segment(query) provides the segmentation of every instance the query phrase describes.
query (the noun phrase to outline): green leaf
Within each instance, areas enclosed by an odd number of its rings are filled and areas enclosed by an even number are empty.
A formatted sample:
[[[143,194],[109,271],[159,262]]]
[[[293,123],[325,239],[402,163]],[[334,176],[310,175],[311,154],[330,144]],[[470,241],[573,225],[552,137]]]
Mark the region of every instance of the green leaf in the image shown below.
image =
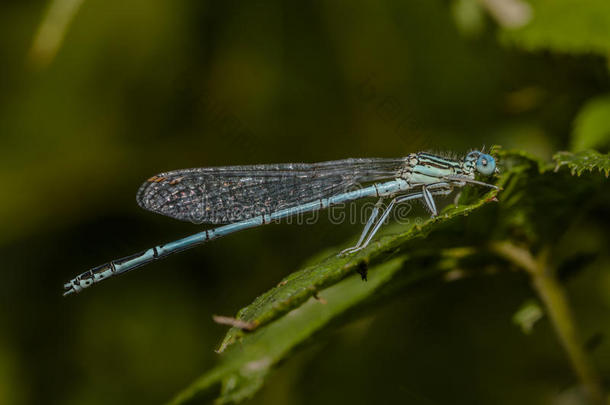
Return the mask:
[[[335,285],[326,289],[319,294],[318,299],[311,298],[298,308],[291,311],[289,316],[285,316],[242,337],[239,345],[232,345],[225,352],[219,365],[204,375],[173,399],[172,404],[198,403],[216,395],[220,386],[220,394],[217,399],[218,403],[239,402],[252,396],[262,385],[272,368],[287,357],[297,348],[330,325],[354,314],[359,314],[372,306],[375,302],[424,280],[432,278],[455,269],[456,264],[462,259],[471,255],[472,249],[445,249],[422,256],[401,255],[369,268],[370,280],[364,283],[359,274],[353,274]]]
[[[580,176],[585,171],[598,171],[605,174],[606,178],[610,173],[610,154],[601,154],[595,151],[590,150],[576,153],[566,152],[559,152],[552,157],[556,163],[555,170],[556,172],[563,166],[567,166],[573,175]]]
[[[572,150],[579,151],[607,145],[610,141],[610,93],[590,100],[582,107],[577,116],[574,123],[574,128],[572,136]]]
[[[216,396],[219,403],[237,402],[250,397],[258,391],[273,368],[301,346],[332,326],[343,323],[373,307],[376,302],[400,293],[420,281],[444,275],[447,280],[458,278],[477,270],[494,272],[512,266],[493,254],[489,247],[490,242],[510,239],[533,246],[552,243],[568,228],[569,213],[603,183],[596,179],[576,177],[554,171],[564,164],[579,172],[585,169],[580,161],[596,156],[594,167],[600,169],[603,162],[608,168],[608,157],[594,152],[588,155],[564,153],[555,155],[556,165],[546,163],[523,151],[506,151],[496,147],[490,152],[499,158],[500,174],[496,184],[502,187],[503,191],[493,190],[485,193],[480,187],[462,188],[458,206],[449,206],[437,217],[409,227],[396,234],[379,238],[367,248],[352,257],[336,257],[336,248],[323,259],[287,276],[278,285],[254,300],[252,304],[239,311],[236,318],[244,324],[255,326],[247,332],[235,327],[229,330],[220,347],[222,354],[218,364],[175,398],[173,404],[189,403]],[[536,314],[530,311],[520,313],[519,324],[525,327],[532,324]],[[358,272],[369,271],[369,282],[363,282]],[[498,195],[499,203],[491,203]]]
[[[533,10],[533,16],[530,22],[523,27],[516,29],[502,29],[500,37],[503,41],[530,51],[549,50],[565,53],[595,53],[606,55],[610,52],[610,1],[604,0],[589,0],[585,2],[578,0],[529,0]]]

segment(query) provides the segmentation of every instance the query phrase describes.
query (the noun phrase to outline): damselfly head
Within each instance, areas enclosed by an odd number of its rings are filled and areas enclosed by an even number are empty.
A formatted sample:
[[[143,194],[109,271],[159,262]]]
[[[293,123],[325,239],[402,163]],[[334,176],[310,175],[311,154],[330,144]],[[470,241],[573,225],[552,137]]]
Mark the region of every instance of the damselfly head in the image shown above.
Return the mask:
[[[477,172],[485,176],[489,176],[496,172],[496,164],[495,160],[491,155],[484,153],[480,151],[472,151],[466,156],[465,160],[464,165],[472,171],[473,165]]]

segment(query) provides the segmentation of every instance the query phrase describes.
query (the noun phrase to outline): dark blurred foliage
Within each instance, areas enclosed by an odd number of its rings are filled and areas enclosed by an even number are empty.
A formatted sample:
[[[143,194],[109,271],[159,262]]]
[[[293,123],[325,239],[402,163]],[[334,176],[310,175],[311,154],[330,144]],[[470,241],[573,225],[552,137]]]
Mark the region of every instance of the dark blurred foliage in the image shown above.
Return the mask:
[[[607,60],[598,52],[540,50],[512,39],[504,21],[481,9],[472,21],[459,14],[466,2],[396,0],[347,2],[225,1],[85,1],[67,23],[56,53],[38,50],[35,39],[50,5],[42,1],[5,1],[0,7],[0,90],[1,256],[0,403],[164,403],[217,361],[214,350],[227,328],[212,323],[211,314],[231,315],[324,248],[342,243],[360,231],[359,227],[331,225],[324,215],[316,226],[276,225],[241,233],[162,261],[74,297],[61,297],[63,282],[95,265],[198,231],[200,227],[144,212],[135,204],[135,191],[144,178],[169,169],[215,165],[332,160],[346,157],[401,156],[417,150],[445,150],[459,153],[494,144],[523,149],[545,158],[573,144],[574,120],[587,101],[609,91]],[[573,388],[576,380],[547,320],[540,321],[528,336],[510,320],[523,302],[534,295],[526,276],[515,272],[422,287],[321,338],[278,369],[252,403],[341,403],[482,404],[547,403]],[[607,324],[610,280],[607,266],[569,276],[568,290],[585,338],[597,339],[596,348],[608,356],[607,340],[594,325]],[[596,234],[583,232],[581,241],[597,246]],[[609,357],[596,357],[608,371]],[[602,17],[600,30],[610,31]]]

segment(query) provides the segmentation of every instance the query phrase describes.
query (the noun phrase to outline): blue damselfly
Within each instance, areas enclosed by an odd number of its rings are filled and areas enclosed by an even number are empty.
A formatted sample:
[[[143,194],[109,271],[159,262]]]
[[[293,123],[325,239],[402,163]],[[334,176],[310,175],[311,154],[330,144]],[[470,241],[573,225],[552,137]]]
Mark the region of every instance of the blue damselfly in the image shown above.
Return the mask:
[[[315,211],[339,204],[365,198],[378,198],[379,202],[375,206],[356,245],[339,253],[346,255],[365,248],[385,221],[396,204],[412,200],[422,200],[433,216],[438,215],[434,197],[451,193],[453,189],[470,184],[498,188],[494,185],[475,180],[475,174],[489,176],[497,171],[495,160],[491,155],[474,150],[461,159],[449,158],[425,152],[416,153],[397,159],[374,158],[366,159],[348,159],[311,164],[297,163],[201,168],[178,170],[159,174],[148,179],[137,192],[137,203],[145,209],[177,219],[199,223],[225,224],[169,243],[156,246],[130,256],[114,260],[83,273],[66,283],[64,295],[75,293],[112,276],[124,273],[156,260],[238,231],[262,225],[296,215]],[[381,202],[388,197],[392,199],[385,209],[381,210]],[[353,189],[354,185],[364,185],[363,189]]]

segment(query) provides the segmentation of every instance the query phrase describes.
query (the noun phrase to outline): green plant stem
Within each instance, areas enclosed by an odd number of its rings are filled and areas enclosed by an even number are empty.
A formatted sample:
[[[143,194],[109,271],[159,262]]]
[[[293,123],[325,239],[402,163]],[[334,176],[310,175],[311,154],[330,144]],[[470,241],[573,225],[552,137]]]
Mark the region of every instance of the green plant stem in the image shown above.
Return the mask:
[[[592,403],[602,405],[606,404],[600,379],[590,362],[581,344],[565,291],[556,278],[556,271],[550,263],[550,249],[545,248],[535,257],[526,249],[515,245],[509,242],[502,242],[492,244],[492,250],[498,254],[514,263],[528,272],[532,278],[532,283],[545,306],[560,341],[567,353],[574,370],[585,389]]]

